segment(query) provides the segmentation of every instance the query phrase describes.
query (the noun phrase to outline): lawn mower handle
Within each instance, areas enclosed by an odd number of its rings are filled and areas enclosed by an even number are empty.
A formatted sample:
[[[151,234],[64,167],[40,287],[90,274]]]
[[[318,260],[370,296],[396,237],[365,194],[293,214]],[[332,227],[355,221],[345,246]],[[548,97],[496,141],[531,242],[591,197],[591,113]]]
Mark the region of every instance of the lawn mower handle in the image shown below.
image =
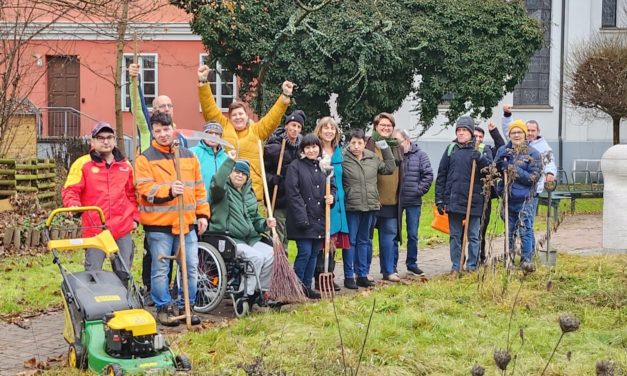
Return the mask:
[[[46,221],[46,228],[50,228],[52,224],[53,219],[57,214],[69,212],[79,212],[94,211],[98,212],[101,222],[104,226],[105,220],[105,216],[103,211],[100,207],[94,206],[86,206],[82,207],[74,207],[58,208],[53,210],[48,217]]]

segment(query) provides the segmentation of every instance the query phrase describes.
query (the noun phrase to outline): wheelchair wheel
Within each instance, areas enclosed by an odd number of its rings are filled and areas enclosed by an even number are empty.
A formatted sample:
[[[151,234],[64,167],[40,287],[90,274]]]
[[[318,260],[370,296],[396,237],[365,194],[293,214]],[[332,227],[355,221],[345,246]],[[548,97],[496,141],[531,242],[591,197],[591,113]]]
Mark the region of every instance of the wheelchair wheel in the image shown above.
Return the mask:
[[[250,304],[247,298],[246,297],[242,297],[235,300],[233,300],[234,310],[236,317],[241,318],[247,316],[250,311]]]
[[[222,300],[226,291],[227,285],[227,275],[225,263],[218,251],[210,244],[203,242],[198,242],[198,256],[199,260],[198,267],[198,275],[196,299],[194,309],[199,312],[204,313],[210,312],[218,306]]]

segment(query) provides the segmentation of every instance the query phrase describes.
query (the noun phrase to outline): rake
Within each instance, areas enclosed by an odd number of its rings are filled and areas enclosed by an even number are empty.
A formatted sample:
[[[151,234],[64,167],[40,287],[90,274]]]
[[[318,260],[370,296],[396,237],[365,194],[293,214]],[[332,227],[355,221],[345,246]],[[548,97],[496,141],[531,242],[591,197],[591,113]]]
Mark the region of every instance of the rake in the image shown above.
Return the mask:
[[[322,298],[327,299],[333,299],[335,292],[333,282],[334,282],[333,273],[329,272],[330,242],[330,204],[325,203],[325,231],[324,254],[324,273],[320,273],[318,279],[318,284]],[[331,193],[331,179],[333,174],[333,170],[331,170],[326,179],[325,194],[325,200]]]

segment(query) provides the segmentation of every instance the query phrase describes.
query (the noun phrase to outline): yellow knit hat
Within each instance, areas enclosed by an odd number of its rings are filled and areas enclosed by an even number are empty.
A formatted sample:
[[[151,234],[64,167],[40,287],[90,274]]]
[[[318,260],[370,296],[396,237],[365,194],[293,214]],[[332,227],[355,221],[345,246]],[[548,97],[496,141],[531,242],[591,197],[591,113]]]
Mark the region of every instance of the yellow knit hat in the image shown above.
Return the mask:
[[[518,119],[511,122],[508,127],[508,134],[510,134],[512,130],[512,129],[517,128],[521,129],[524,132],[525,136],[526,137],[528,133],[528,129],[524,121],[520,119]]]

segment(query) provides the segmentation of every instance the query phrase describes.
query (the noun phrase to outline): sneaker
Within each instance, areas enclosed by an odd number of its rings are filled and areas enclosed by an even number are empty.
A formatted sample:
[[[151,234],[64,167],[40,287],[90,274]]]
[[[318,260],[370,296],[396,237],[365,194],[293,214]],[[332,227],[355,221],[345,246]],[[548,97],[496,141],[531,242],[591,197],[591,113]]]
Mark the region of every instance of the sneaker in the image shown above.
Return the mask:
[[[174,327],[179,325],[179,320],[175,318],[177,315],[177,313],[172,305],[168,304],[159,308],[157,312],[157,320],[161,325]]]
[[[408,274],[412,274],[418,276],[424,276],[425,274],[419,267],[415,266],[411,267],[408,267],[407,270]]]
[[[357,286],[362,287],[372,287],[375,285],[373,281],[371,281],[366,277],[357,277],[356,282]]]
[[[304,293],[307,298],[313,300],[321,299],[321,294],[317,292],[313,289],[306,287],[304,288],[303,289]]]
[[[368,274],[366,278],[370,281],[373,282],[375,281],[373,280],[375,280],[373,276],[369,275]]]
[[[396,273],[394,273],[387,275],[383,275],[383,280],[389,281],[392,282],[400,282],[401,280],[400,276]]]
[[[354,278],[347,278],[345,279],[344,280],[344,287],[348,289],[354,290],[358,289],[358,287],[356,283]]]

